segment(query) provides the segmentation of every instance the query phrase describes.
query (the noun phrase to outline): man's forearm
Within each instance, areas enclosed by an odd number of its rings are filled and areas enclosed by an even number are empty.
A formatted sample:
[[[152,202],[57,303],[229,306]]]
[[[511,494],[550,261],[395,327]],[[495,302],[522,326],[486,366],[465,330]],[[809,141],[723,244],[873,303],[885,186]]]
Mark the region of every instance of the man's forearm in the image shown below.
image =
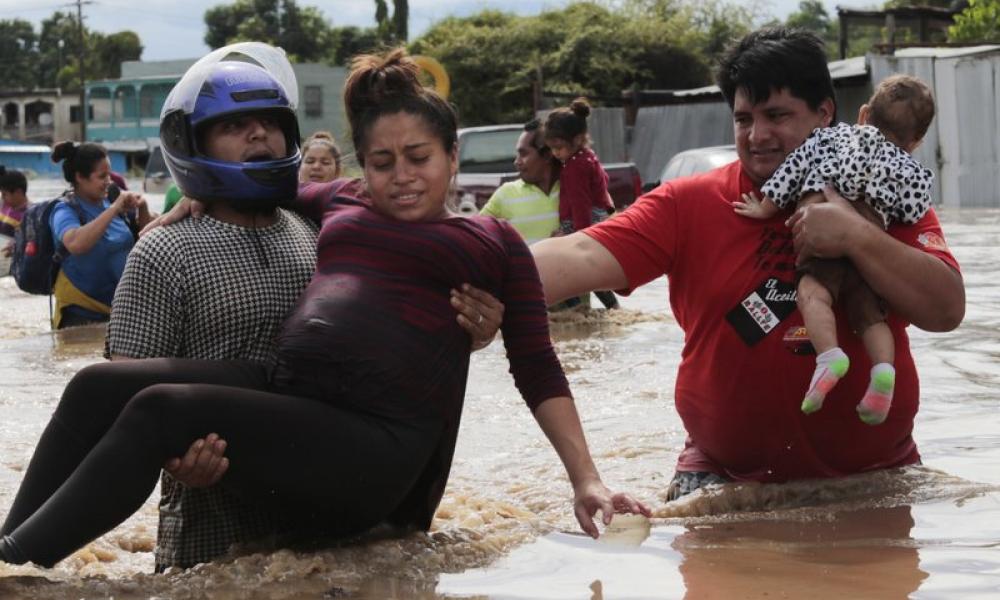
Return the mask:
[[[849,256],[864,279],[879,296],[885,300],[894,312],[919,328],[929,331],[949,331],[957,327],[963,319],[965,310],[965,290],[962,275],[939,258],[907,245],[886,234],[873,225],[868,224],[857,232],[858,243],[852,245]]]

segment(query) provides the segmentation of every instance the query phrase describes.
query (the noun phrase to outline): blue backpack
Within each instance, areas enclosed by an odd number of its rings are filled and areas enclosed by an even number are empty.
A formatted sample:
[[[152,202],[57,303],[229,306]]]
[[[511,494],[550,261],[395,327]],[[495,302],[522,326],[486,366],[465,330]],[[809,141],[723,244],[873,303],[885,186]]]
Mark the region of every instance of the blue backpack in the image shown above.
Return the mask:
[[[61,201],[74,208],[80,218],[81,224],[85,223],[85,216],[79,204],[68,195],[54,199],[32,204],[27,209],[16,233],[11,265],[11,274],[20,289],[30,294],[51,295],[60,266],[68,253],[61,243],[56,244],[50,224],[51,213]]]

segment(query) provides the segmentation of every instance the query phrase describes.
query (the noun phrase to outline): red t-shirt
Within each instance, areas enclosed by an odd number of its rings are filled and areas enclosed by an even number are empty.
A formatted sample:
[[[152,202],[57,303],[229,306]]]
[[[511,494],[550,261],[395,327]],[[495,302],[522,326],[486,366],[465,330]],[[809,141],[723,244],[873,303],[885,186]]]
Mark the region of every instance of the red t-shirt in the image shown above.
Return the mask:
[[[849,331],[845,315],[837,308],[838,340],[852,361],[850,370],[816,414],[804,415],[799,408],[815,365],[815,355],[803,352],[804,325],[795,303],[794,254],[790,230],[784,226],[785,213],[763,222],[734,214],[732,204],[743,192],[759,192],[736,162],[707,173],[669,182],[648,193],[620,215],[585,231],[608,249],[622,265],[632,289],[667,273],[671,308],[686,337],[675,388],[675,403],[689,436],[678,462],[678,471],[711,471],[738,480],[773,481],[815,477],[831,477],[918,462],[919,456],[911,434],[919,396],[919,385],[905,329],[908,324],[890,313],[888,321],[896,342],[896,389],[887,421],[878,427],[863,424],[854,410],[867,387],[871,365],[860,339]],[[957,263],[947,248],[934,210],[913,226],[893,225],[887,232],[898,240],[931,254],[957,269]]]
[[[573,154],[565,163],[560,172],[559,222],[572,221],[574,231],[582,230],[592,225],[592,212],[594,208],[606,210],[610,208],[608,192],[608,176],[592,149],[584,147]]]

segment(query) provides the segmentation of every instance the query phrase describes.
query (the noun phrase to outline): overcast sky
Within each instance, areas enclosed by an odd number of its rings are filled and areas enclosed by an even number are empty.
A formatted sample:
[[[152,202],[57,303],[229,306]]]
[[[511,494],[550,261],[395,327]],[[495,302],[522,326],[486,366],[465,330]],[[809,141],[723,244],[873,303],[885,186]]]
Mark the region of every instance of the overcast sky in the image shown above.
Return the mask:
[[[126,29],[134,30],[140,37],[144,46],[143,60],[153,60],[197,57],[209,51],[204,42],[204,13],[207,8],[228,2],[197,0],[95,0],[84,7],[85,22],[90,29],[110,33]],[[557,8],[567,4],[567,0],[410,0],[410,38],[420,35],[433,23],[447,16],[472,14],[486,8],[495,8],[526,15],[535,14],[547,8]],[[371,0],[298,0],[298,6],[317,6],[335,26],[355,25],[364,27],[374,25],[375,2]],[[57,10],[76,11],[75,7],[66,0],[0,0],[0,19],[20,18],[34,22],[38,31],[40,22]],[[799,0],[763,0],[772,14],[781,19],[797,9]],[[869,6],[877,2],[823,0],[831,16],[835,14],[837,5],[853,7]]]

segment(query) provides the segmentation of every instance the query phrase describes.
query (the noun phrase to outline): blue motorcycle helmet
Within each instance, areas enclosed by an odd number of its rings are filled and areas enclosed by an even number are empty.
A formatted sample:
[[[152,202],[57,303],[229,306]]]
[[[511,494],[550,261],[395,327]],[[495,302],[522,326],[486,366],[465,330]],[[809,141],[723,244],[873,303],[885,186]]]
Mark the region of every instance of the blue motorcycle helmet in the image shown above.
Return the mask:
[[[299,165],[301,161],[298,124],[295,112],[297,101],[297,84],[291,66],[281,49],[257,42],[245,42],[224,47],[210,53],[194,64],[170,92],[161,112],[160,138],[165,161],[174,181],[186,196],[206,202],[225,201],[238,210],[256,211],[269,209],[293,199],[297,195]],[[247,113],[265,114],[278,123],[286,139],[286,156],[257,161],[231,162],[211,158],[204,153],[204,137],[211,124]]]

